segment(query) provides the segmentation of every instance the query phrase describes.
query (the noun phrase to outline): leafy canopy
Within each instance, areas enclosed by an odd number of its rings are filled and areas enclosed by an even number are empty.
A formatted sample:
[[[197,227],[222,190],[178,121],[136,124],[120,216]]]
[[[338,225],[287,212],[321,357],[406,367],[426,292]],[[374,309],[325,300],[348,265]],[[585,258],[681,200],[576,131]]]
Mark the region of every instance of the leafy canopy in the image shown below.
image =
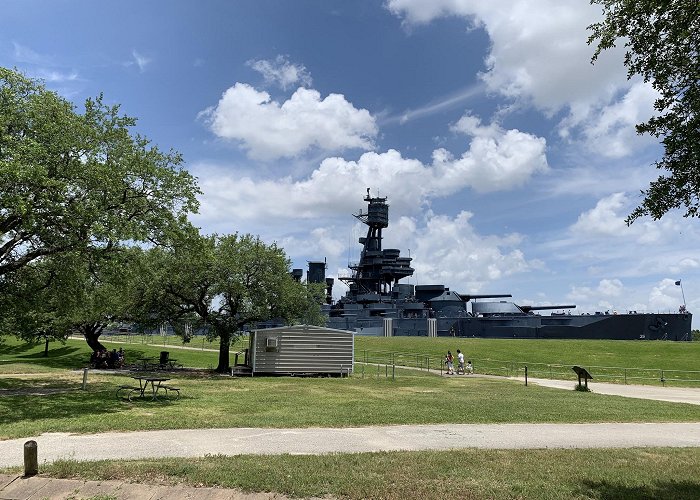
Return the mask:
[[[196,210],[198,189],[193,177],[180,167],[183,158],[176,152],[163,153],[146,139],[129,133],[136,120],[119,114],[119,106],[106,106],[101,96],[85,101],[85,113],[79,114],[70,102],[48,90],[40,83],[12,70],[0,68],[0,278],[40,258],[70,252],[88,252],[110,248],[120,241],[160,241],[191,212]]]
[[[220,347],[218,371],[224,372],[229,369],[229,342],[240,334],[245,327],[254,327],[257,323],[274,319],[284,322],[300,322],[320,324],[324,321],[319,308],[324,295],[323,284],[316,287],[297,282],[291,276],[290,262],[283,250],[275,244],[266,244],[254,235],[201,235],[193,227],[185,236],[175,241],[172,248],[158,247],[147,251],[140,287],[143,307],[143,322],[167,321],[176,326],[184,320],[196,328],[206,328],[211,338],[220,338]]]
[[[660,175],[643,193],[644,199],[626,220],[628,224],[646,214],[657,220],[671,209],[684,207],[686,217],[700,217],[700,2],[696,0],[591,0],[592,4],[602,5],[604,20],[588,27],[592,32],[587,43],[599,42],[591,61],[595,62],[601,51],[614,47],[618,40],[623,40],[627,50],[624,63],[628,71],[628,78],[639,74],[659,92],[659,98],[654,102],[658,114],[636,127],[639,134],[647,133],[661,139],[665,154],[656,164],[657,168],[667,171],[666,175]]]

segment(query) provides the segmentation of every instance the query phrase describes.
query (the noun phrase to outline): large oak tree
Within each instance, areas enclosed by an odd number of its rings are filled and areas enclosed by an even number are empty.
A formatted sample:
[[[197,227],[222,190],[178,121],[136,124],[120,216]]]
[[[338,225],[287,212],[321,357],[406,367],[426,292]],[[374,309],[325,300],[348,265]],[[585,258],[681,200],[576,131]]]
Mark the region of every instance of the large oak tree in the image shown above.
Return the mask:
[[[320,324],[324,322],[320,307],[325,292],[324,285],[309,285],[295,281],[291,274],[290,262],[283,250],[275,244],[266,244],[257,237],[247,234],[220,235],[203,236],[193,229],[184,237],[175,241],[172,248],[159,247],[148,250],[143,271],[138,274],[142,282],[139,288],[144,307],[143,323],[167,321],[174,325],[187,321],[195,328],[205,328],[211,338],[218,338],[220,343],[217,372],[227,372],[230,368],[229,349],[232,341],[247,327],[254,327],[257,323],[272,319],[310,324]]]
[[[85,253],[109,249],[121,241],[160,241],[192,211],[197,209],[197,188],[194,178],[181,167],[182,157],[175,152],[164,153],[140,135],[131,133],[136,120],[120,114],[119,107],[106,105],[101,96],[85,101],[84,112],[79,113],[71,102],[48,90],[39,82],[10,69],[0,68],[0,279],[39,259],[70,252]]]

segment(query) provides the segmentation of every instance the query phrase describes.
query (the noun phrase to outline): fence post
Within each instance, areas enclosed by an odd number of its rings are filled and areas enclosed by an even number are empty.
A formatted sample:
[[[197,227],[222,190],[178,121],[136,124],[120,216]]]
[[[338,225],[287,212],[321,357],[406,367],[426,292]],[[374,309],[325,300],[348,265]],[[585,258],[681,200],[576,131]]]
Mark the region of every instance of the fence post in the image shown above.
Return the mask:
[[[627,370],[628,369],[624,368],[624,383],[626,386],[627,382]]]
[[[385,378],[388,378],[388,364],[386,364],[385,367]]]
[[[430,372],[430,356],[428,356],[427,359],[427,371]]]
[[[550,381],[553,377],[552,376],[552,367],[551,365],[547,365],[549,366],[549,371]]]
[[[84,368],[83,373],[83,379],[82,386],[82,390],[86,390],[88,374],[88,368]]]
[[[396,380],[395,379],[395,365],[392,364],[392,381]]]
[[[525,366],[525,386],[529,385],[528,384],[528,368],[529,367]]]
[[[661,378],[662,386],[665,387],[665,382],[664,371],[662,368],[661,373]]]

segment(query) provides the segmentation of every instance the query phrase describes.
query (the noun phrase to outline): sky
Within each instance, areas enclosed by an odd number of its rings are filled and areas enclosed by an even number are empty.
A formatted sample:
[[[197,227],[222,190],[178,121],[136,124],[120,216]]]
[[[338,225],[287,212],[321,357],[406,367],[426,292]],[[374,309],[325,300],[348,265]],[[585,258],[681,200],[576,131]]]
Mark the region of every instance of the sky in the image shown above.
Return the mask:
[[[81,107],[85,99],[103,93],[106,103],[119,104],[123,113],[138,118],[136,130],[162,149],[178,150],[201,187],[200,210],[190,218],[204,233],[251,233],[282,246],[296,267],[306,269],[308,261],[327,260],[329,277],[348,276],[348,263],[357,262],[366,228],[350,215],[366,208],[365,193],[389,198],[390,226],[384,232],[383,248],[396,248],[413,258],[414,276],[403,282],[445,285],[461,293],[510,293],[518,305],[578,305],[574,312],[617,311],[675,312],[685,300],[691,313],[700,308],[700,222],[673,211],[657,221],[643,217],[627,227],[624,220],[641,201],[640,192],[661,173],[652,165],[664,153],[657,140],[636,134],[634,126],[653,115],[654,89],[638,78],[627,79],[621,47],[607,51],[592,66],[587,26],[601,19],[601,9],[583,0],[355,0],[131,1],[121,2],[4,0],[0,17],[0,66],[17,68]],[[345,293],[344,285],[336,280],[335,298]]]

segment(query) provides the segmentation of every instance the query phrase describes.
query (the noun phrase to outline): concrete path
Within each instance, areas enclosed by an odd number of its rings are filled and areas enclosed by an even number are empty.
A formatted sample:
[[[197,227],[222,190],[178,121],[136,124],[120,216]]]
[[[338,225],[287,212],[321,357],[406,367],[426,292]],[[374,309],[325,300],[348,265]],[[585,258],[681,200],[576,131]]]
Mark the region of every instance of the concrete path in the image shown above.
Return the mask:
[[[199,457],[208,454],[238,455],[243,454],[313,454],[411,450],[440,450],[472,447],[494,449],[555,448],[699,447],[700,447],[700,422],[694,423],[610,423],[588,424],[495,424],[402,425],[377,427],[276,429],[253,428],[172,430],[91,434],[48,433],[32,438],[37,442],[39,462],[44,463],[62,459],[85,460],[171,457]],[[28,438],[0,441],[0,467],[23,465],[23,447]]]
[[[595,382],[589,381],[588,385],[591,392],[608,395],[613,395],[625,397],[700,405],[700,388],[666,387],[639,385],[629,385]],[[547,387],[568,390],[572,390],[577,383],[576,379],[570,381],[533,378],[529,377],[527,382]],[[520,377],[511,379],[524,382],[524,378]]]

